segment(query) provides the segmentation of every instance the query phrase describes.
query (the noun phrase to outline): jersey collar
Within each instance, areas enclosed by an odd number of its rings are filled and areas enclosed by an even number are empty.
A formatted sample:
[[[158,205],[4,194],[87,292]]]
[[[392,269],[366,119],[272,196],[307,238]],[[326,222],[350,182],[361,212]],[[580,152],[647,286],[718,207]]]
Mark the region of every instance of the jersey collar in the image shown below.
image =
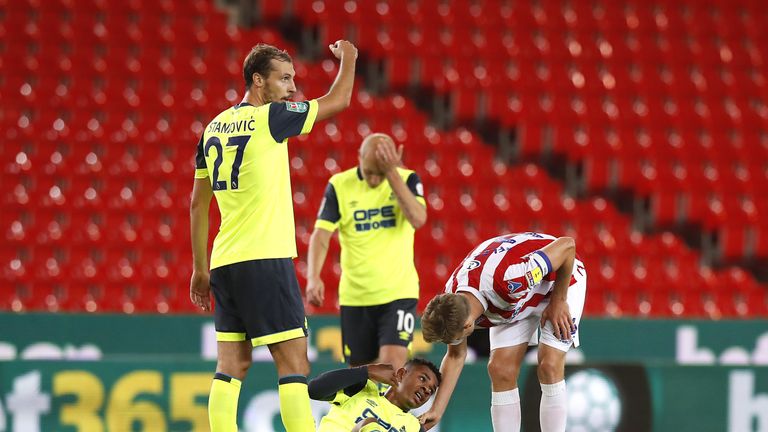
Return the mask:
[[[234,106],[234,109],[237,109],[246,106],[254,106],[247,102],[242,102]]]

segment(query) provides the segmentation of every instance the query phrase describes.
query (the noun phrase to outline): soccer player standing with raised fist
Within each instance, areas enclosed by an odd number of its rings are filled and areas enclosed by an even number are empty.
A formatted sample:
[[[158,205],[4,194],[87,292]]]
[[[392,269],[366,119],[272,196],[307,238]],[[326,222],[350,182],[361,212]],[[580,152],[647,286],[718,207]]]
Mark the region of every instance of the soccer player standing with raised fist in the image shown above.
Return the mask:
[[[310,370],[307,354],[307,332],[304,308],[292,260],[297,256],[290,181],[287,141],[289,137],[310,133],[316,121],[327,119],[339,113],[349,106],[353,89],[357,49],[349,41],[339,41],[328,47],[340,63],[339,73],[327,94],[315,100],[295,102],[291,100],[296,91],[292,59],[286,52],[270,45],[257,44],[246,57],[243,67],[245,94],[241,102],[219,114],[207,126],[197,146],[196,168],[190,212],[192,245],[194,266],[190,284],[190,297],[193,303],[204,310],[210,310],[211,290],[216,302],[214,317],[217,336],[217,366],[209,398],[209,420],[212,431],[237,431],[236,417],[240,386],[250,366],[252,347],[267,345],[277,368],[281,417],[287,432],[315,431],[307,390],[307,376]],[[209,206],[214,195],[221,214],[221,226],[215,239],[209,265],[207,253]]]

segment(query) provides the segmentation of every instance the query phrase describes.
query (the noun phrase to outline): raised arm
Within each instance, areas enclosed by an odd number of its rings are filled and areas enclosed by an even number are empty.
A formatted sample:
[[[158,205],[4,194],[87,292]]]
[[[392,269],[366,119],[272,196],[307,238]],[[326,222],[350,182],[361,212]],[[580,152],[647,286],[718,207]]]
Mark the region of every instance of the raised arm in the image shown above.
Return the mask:
[[[567,291],[570,284],[575,258],[575,240],[570,237],[560,237],[540,250],[549,259],[550,271],[555,271],[555,280],[549,304],[542,314],[541,325],[545,325],[546,321],[551,321],[555,336],[566,340],[571,338],[571,333],[575,330],[567,302]]]
[[[427,212],[426,205],[418,200],[416,195],[403,180],[397,170],[397,168],[401,163],[403,148],[402,144],[396,152],[394,143],[389,139],[380,143],[376,149],[377,160],[390,186],[405,217],[416,230],[421,227],[427,222]],[[421,195],[423,192],[423,186],[415,173],[410,176],[415,177],[414,181],[419,184],[413,186],[417,189],[422,189]]]
[[[396,170],[393,172],[387,172],[386,177],[396,197],[398,204],[403,212],[404,216],[413,227],[414,229],[418,229],[425,225],[427,218],[427,212],[426,205],[418,201],[416,197],[410,190]]]
[[[318,107],[317,120],[324,120],[334,116],[347,108],[350,104],[354,84],[355,68],[357,56],[357,48],[351,43],[345,40],[341,40],[329,46],[335,57],[340,60],[339,70],[335,80],[327,94],[317,99]]]
[[[351,368],[346,368],[334,370],[326,372],[311,380],[308,385],[308,390],[310,398],[317,400],[322,400],[331,401],[339,391],[343,391],[349,396],[356,394],[364,388],[368,379],[395,387],[398,383],[394,367],[389,364],[372,364],[366,366]]]
[[[333,399],[337,392],[343,390],[348,394],[355,394],[364,388],[368,378],[368,369],[366,365],[362,367],[339,369],[326,372],[311,380],[308,384],[309,397],[312,399],[329,401]]]
[[[465,362],[467,353],[467,342],[465,337],[458,345],[448,345],[446,353],[442,361],[440,368],[442,379],[434,398],[433,404],[430,410],[421,415],[419,418],[425,429],[428,430],[435,426],[440,420],[445,412],[451,396],[454,391]]]
[[[193,259],[193,271],[190,282],[190,298],[194,305],[206,311],[210,310],[210,278],[207,248],[208,242],[209,209],[213,194],[209,178],[196,178],[194,182],[190,207],[191,242]]]

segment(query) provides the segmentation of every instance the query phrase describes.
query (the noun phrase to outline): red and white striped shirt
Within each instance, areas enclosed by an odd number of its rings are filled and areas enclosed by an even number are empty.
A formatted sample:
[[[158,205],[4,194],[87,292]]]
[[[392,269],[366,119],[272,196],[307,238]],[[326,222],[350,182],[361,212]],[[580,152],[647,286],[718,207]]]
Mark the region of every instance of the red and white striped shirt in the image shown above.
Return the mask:
[[[548,303],[555,279],[555,275],[548,257],[539,250],[556,239],[548,234],[528,233],[503,235],[485,241],[472,250],[452,274],[446,285],[445,293],[469,292],[483,304],[485,311],[476,322],[476,326],[485,327],[511,323],[533,314],[541,314]]]

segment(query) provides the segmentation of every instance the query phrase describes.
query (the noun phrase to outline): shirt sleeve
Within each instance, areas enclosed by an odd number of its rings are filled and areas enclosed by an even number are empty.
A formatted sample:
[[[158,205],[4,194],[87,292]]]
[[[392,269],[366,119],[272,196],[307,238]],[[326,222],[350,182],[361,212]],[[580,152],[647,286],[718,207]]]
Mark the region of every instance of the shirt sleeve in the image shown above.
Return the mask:
[[[514,293],[521,289],[529,289],[541,283],[552,271],[551,262],[545,253],[539,249],[523,258],[520,262],[509,266],[505,272],[503,280],[507,281],[509,292]]]
[[[329,182],[326,188],[314,228],[320,228],[332,232],[337,229],[340,218],[340,214],[337,196],[333,184]]]
[[[204,147],[204,137],[202,134],[197,146],[197,150],[195,162],[195,171],[194,178],[199,179],[209,178],[205,156]]]
[[[305,102],[275,102],[270,104],[269,111],[269,129],[273,139],[277,142],[281,142],[290,137],[309,133],[312,129],[318,112],[318,104],[316,100]]]
[[[408,177],[406,183],[410,191],[414,194],[417,199],[421,204],[426,205],[426,202],[424,198],[424,189],[423,184],[420,179],[417,173],[413,172]]]
[[[363,367],[339,369],[323,373],[309,382],[308,387],[309,396],[313,399],[329,401],[338,399],[340,395],[351,396],[362,390],[365,386],[368,380],[368,369],[364,365]]]

